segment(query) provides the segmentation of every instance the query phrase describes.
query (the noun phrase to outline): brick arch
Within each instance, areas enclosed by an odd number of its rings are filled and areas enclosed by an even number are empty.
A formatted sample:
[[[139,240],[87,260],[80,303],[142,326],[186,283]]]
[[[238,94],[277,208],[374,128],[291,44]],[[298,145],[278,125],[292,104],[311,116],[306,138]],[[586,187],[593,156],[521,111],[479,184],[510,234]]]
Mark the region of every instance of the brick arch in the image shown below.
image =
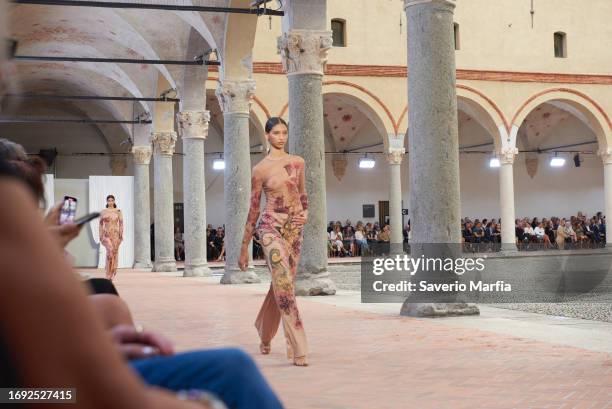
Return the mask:
[[[592,98],[583,92],[568,88],[553,88],[534,94],[522,103],[515,113],[511,122],[511,127],[514,131],[519,129],[527,115],[538,106],[544,103],[552,101],[558,101],[566,103],[572,106],[581,112],[588,121],[586,125],[590,127],[596,135],[600,148],[606,148],[612,145],[612,122],[603,108]]]
[[[491,133],[495,143],[496,148],[501,146],[500,141],[501,135],[498,128],[502,127],[506,130],[509,130],[509,124],[503,112],[493,100],[481,91],[475,88],[457,83],[457,99],[462,98],[469,101],[481,111],[481,117],[479,122],[486,123],[490,121],[489,126],[482,126]],[[408,111],[408,105],[406,105],[398,118],[397,124],[399,128],[406,119]],[[490,126],[494,123],[494,127]]]
[[[322,83],[323,87],[335,85],[358,91],[347,92],[347,94],[351,95],[361,100],[373,109],[384,124],[387,132],[388,133],[398,134],[398,124],[386,104],[376,95],[363,86],[348,81],[334,80],[329,81],[325,81]],[[286,114],[288,107],[288,103],[286,103],[277,116],[282,117]]]

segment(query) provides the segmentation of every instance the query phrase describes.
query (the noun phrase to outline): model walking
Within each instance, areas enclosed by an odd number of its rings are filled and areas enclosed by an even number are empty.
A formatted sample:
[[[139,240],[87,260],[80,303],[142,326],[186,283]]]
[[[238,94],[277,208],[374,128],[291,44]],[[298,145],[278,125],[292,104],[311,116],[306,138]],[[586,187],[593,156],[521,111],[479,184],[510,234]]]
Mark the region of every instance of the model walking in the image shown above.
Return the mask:
[[[287,348],[287,356],[296,366],[307,366],[307,342],[302,322],[300,318],[295,296],[294,287],[302,240],[302,231],[307,219],[308,206],[304,178],[304,161],[301,157],[288,154],[283,150],[288,138],[288,127],[283,119],[276,117],[268,119],[265,127],[266,137],[270,146],[269,154],[253,168],[250,208],[244,234],[239,265],[241,270],[246,271],[248,263],[248,245],[253,235],[259,215],[261,191],[265,191],[266,205],[257,229],[272,280],[270,288],[257,317],[255,324],[261,340],[260,348],[261,354],[269,354],[271,341],[278,329],[281,318],[285,335]]]
[[[106,249],[106,265],[105,267],[106,277],[111,280],[116,276],[117,271],[119,247],[123,239],[123,219],[121,211],[118,209],[113,194],[106,197],[107,204],[105,209],[101,212],[99,230],[100,242]]]

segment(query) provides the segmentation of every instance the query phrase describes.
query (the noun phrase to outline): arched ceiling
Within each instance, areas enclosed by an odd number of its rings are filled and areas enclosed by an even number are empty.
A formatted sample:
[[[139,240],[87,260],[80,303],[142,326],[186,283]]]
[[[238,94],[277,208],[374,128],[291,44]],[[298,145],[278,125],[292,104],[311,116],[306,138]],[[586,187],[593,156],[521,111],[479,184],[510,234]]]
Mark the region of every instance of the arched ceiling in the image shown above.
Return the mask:
[[[326,93],[323,97],[323,101],[324,119],[332,139],[331,144],[334,150],[341,151],[348,150],[355,147],[356,138],[360,132],[369,126],[373,126],[376,130],[368,141],[360,140],[358,144],[374,144],[379,143],[382,145],[386,135],[381,121],[373,110],[358,99],[348,94],[336,93]]]
[[[551,101],[539,105],[527,115],[519,129],[518,136],[518,144],[520,148],[529,150],[554,146],[559,144],[555,139],[555,128],[576,118],[584,126],[585,130],[580,136],[576,135],[575,143],[579,143],[596,140],[596,136],[588,125],[588,122],[581,112],[562,102]]]
[[[17,55],[178,60],[191,59],[211,48],[224,44],[227,14],[171,11],[53,6],[11,4],[9,10],[10,36],[18,41]],[[162,75],[172,88],[177,88],[183,77],[184,66],[104,63],[17,61],[15,77],[17,84],[12,92],[57,95],[125,96],[136,97],[156,97],[157,76]],[[150,110],[149,104],[141,103],[136,109],[132,102],[92,100],[75,102],[81,110],[71,112],[85,117],[121,120],[131,120],[135,114]],[[116,140],[122,140],[130,126],[99,125],[111,147],[117,147]],[[187,54],[190,33],[192,29],[203,37],[202,50],[192,57]],[[228,7],[230,0],[206,0],[206,6]],[[21,113],[23,105],[29,104],[33,100],[23,99],[17,104]],[[45,100],[49,106],[61,102],[56,100]],[[15,100],[4,102],[10,107],[15,107]],[[182,5],[191,5],[192,1],[182,1]],[[108,132],[119,133],[113,138]]]

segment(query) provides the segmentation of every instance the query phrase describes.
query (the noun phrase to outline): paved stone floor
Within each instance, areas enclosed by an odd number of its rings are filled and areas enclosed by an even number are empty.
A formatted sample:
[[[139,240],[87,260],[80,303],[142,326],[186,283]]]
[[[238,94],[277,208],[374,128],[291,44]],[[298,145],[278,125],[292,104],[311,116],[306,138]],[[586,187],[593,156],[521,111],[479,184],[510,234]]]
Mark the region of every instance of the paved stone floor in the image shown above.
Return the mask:
[[[418,319],[398,316],[398,305],[359,305],[357,294],[340,291],[337,297],[298,298],[310,345],[310,367],[304,368],[292,367],[285,358],[282,330],[273,343],[271,356],[258,355],[258,341],[253,322],[269,284],[226,286],[218,284],[219,277],[199,278],[183,278],[167,274],[120,270],[116,282],[121,295],[130,305],[137,321],[150,329],[162,332],[175,341],[178,350],[238,345],[252,355],[288,409],[423,408],[448,409],[541,408],[612,408],[612,332],[612,323],[591,323],[599,341],[589,344],[584,327],[574,342],[561,342],[575,337],[580,325],[553,326],[535,315],[511,316],[520,313],[483,306],[483,317],[448,319]],[[100,276],[101,270],[88,270],[89,274]],[[554,337],[555,328],[559,328],[560,336]]]

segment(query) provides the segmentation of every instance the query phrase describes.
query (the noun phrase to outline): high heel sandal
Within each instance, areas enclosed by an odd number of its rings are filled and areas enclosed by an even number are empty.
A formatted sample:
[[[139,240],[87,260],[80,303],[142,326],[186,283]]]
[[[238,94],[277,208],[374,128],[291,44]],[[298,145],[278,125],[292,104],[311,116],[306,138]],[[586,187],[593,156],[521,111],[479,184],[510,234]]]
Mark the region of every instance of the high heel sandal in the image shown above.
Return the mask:
[[[270,354],[271,349],[271,345],[269,344],[265,344],[262,342],[259,347],[260,349],[261,354],[265,355]]]
[[[293,364],[296,366],[304,366],[302,367],[308,366],[308,363],[305,355],[301,357],[295,357],[293,360]]]

